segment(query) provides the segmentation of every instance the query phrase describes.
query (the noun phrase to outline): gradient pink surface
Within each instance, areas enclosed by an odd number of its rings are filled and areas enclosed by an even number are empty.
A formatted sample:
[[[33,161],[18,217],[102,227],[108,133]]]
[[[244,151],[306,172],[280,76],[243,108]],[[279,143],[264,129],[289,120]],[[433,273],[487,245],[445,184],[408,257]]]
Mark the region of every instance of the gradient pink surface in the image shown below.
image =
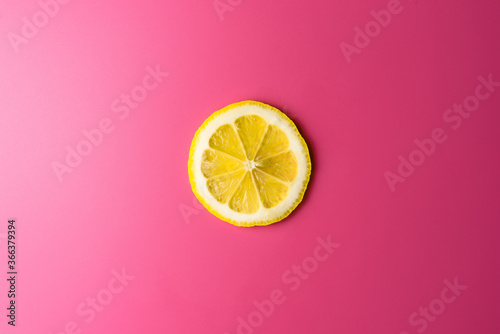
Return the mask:
[[[342,42],[355,46],[356,27],[362,28],[393,1],[211,1],[73,1],[48,8],[52,16],[37,14],[43,2],[5,0],[0,3],[0,178],[0,276],[7,277],[7,220],[13,216],[18,224],[16,326],[7,325],[7,279],[0,282],[0,333],[175,333],[179,334],[360,333],[500,333],[499,204],[500,87],[483,85],[475,99],[480,77],[500,82],[500,50],[498,42],[500,2],[402,0],[386,27],[370,24],[370,42],[346,58],[341,50]],[[228,104],[247,99],[259,100],[281,109],[295,121],[310,147],[315,168],[303,203],[284,221],[262,228],[239,228],[218,220],[195,201],[186,173],[189,148],[195,131],[210,114]],[[429,138],[437,127],[446,138],[430,155],[413,154],[411,159],[421,165],[390,187],[385,172],[398,173],[399,155],[406,159],[418,148],[414,141]],[[66,164],[67,148],[78,149],[91,151],[58,179],[53,163]],[[86,148],[84,132],[98,128],[103,121],[109,133],[94,137],[97,144]],[[23,16],[33,22],[33,14],[40,26],[35,36],[23,37]],[[448,109],[465,102],[473,111],[446,121]],[[271,298],[272,293],[281,294],[280,303],[259,312],[255,304]],[[120,96],[133,92],[140,101],[126,112]],[[332,255],[317,246],[329,237],[336,245]],[[145,84],[152,90],[136,88]]]

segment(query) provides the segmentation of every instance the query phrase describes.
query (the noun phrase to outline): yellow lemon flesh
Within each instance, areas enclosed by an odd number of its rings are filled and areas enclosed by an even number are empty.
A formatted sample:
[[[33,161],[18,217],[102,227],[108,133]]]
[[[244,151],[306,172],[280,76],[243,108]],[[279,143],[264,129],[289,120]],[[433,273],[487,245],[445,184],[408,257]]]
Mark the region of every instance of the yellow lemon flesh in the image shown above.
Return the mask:
[[[252,101],[245,101],[230,105],[212,114],[197,131],[191,146],[188,165],[190,182],[194,193],[203,205],[212,213],[224,221],[240,226],[268,225],[284,218],[292,212],[302,199],[311,174],[311,164],[308,147],[292,121],[277,109],[263,103]]]

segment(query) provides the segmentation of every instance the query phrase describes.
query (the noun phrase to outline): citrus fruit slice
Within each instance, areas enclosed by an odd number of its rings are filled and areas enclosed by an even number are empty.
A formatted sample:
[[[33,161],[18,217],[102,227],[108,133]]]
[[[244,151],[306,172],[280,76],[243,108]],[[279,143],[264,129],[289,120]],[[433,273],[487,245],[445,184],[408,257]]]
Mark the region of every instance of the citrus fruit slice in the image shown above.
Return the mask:
[[[278,109],[262,103],[253,101],[243,101],[228,106],[212,114],[197,131],[191,145],[188,165],[190,182],[194,193],[200,202],[214,215],[225,221],[238,226],[268,225],[281,220],[290,214],[301,201],[308,184],[311,171],[311,163],[307,145],[292,121]]]

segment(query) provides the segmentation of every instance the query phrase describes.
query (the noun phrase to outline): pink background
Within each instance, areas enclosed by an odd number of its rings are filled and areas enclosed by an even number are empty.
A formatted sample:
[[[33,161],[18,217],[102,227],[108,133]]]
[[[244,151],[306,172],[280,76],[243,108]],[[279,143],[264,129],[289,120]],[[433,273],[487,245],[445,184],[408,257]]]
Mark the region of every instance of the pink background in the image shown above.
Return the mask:
[[[267,300],[274,289],[282,290],[286,300],[257,328],[252,328],[253,333],[385,333],[416,333],[423,327],[410,325],[409,316],[441,297],[445,279],[468,287],[432,321],[428,321],[425,333],[500,333],[499,247],[499,192],[500,87],[455,130],[442,119],[446,110],[475,92],[479,75],[500,81],[499,1],[401,0],[402,11],[348,63],[338,46],[343,42],[353,44],[356,26],[363,28],[372,18],[370,11],[386,9],[389,1],[231,1],[233,9],[219,16],[212,1],[74,1],[59,5],[59,11],[15,52],[8,33],[22,34],[23,16],[30,20],[41,7],[36,0],[5,0],[0,3],[0,268],[0,328],[3,333],[237,333],[238,317],[246,318],[257,309],[252,302]],[[310,146],[314,165],[313,176],[303,203],[284,221],[264,228],[238,228],[218,220],[194,201],[186,172],[190,141],[205,118],[225,105],[247,99],[259,100],[281,109],[295,121]],[[393,193],[383,175],[387,170],[397,174],[399,154],[406,158],[417,148],[413,140],[429,138],[434,128],[442,128],[448,137]],[[7,325],[6,240],[7,218],[17,218],[18,291],[16,328]],[[74,149],[85,138],[81,131],[94,129],[107,117],[115,127],[60,183],[52,167],[53,162],[65,163],[67,145]],[[111,108],[113,101],[143,82],[148,67],[158,67],[169,74],[123,121]],[[285,272],[314,254],[318,236],[341,244],[294,292],[281,277]],[[135,277],[89,322],[76,309],[89,298],[103,297],[115,271]]]

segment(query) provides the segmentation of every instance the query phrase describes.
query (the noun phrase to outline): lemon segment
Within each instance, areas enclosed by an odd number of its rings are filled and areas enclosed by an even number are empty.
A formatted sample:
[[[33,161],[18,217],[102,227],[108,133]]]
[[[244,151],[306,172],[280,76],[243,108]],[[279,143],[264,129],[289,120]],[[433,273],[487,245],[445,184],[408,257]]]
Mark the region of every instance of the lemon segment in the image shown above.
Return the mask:
[[[217,150],[228,154],[240,160],[245,160],[244,152],[237,134],[234,128],[231,124],[227,124],[218,128],[216,132],[211,136],[209,143],[210,147]]]
[[[264,119],[258,116],[254,115],[240,117],[235,120],[235,126],[242,143],[248,160],[253,160],[262,141],[264,134],[266,130],[267,124]]]
[[[201,172],[205,178],[211,178],[211,177],[232,172],[245,167],[245,164],[240,160],[236,159],[229,155],[222,152],[217,151],[210,149],[206,149],[203,153],[201,164]]]
[[[287,197],[289,189],[287,185],[271,176],[255,168],[252,172],[259,195],[262,203],[265,208],[271,208],[283,201]]]
[[[234,172],[210,178],[207,181],[207,187],[209,191],[216,200],[221,203],[226,203],[233,194],[239,185],[243,176],[245,173],[245,169],[240,169]]]
[[[251,214],[256,212],[260,207],[260,203],[256,189],[250,172],[246,172],[239,186],[236,191],[233,195],[229,202],[229,207],[236,212],[246,214]]]
[[[292,151],[287,151],[256,162],[256,167],[264,172],[273,176],[283,181],[288,183],[293,181],[297,175],[298,169],[298,165],[296,157]]]
[[[285,150],[289,147],[289,142],[286,134],[275,125],[269,125],[262,141],[262,144],[259,149],[256,155],[255,160],[261,160],[281,152]]]
[[[214,215],[225,221],[238,226],[268,225],[281,220],[290,214],[302,200],[309,181],[311,170],[311,162],[307,145],[292,121],[277,109],[263,103],[252,101],[242,101],[228,106],[212,114],[197,131],[191,145],[188,167],[191,187],[198,200]]]

